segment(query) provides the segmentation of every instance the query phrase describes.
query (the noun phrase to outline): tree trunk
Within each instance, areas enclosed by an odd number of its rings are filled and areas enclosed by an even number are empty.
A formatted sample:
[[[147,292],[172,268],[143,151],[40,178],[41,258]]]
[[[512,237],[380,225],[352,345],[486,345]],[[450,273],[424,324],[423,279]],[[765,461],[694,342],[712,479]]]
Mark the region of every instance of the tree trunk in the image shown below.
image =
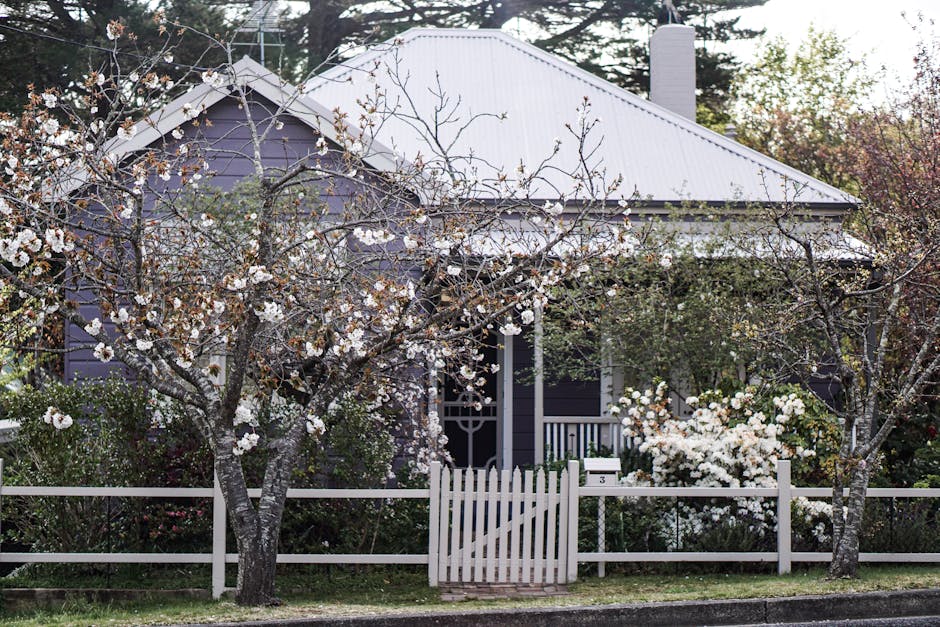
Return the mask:
[[[248,490],[239,460],[231,453],[231,442],[222,441],[216,452],[215,467],[236,539],[239,556],[237,581],[235,598],[238,604],[255,606],[277,604],[275,593],[275,581],[276,559],[283,507],[275,511],[268,511],[268,516],[261,516],[248,495]],[[288,486],[278,486],[283,493],[274,495],[274,502],[282,504]],[[269,502],[272,495],[267,495]]]
[[[834,526],[832,559],[828,572],[828,578],[854,578],[858,576],[860,532],[862,527],[867,488],[870,474],[868,468],[855,466],[850,475],[848,499],[844,502],[844,519],[841,525],[837,523],[837,517],[843,516],[843,511],[836,511],[843,501],[834,494],[833,501],[833,516]],[[841,486],[836,485],[836,490],[841,490]]]
[[[302,437],[305,432],[305,422],[298,417],[286,433],[268,444],[265,448],[269,454],[260,497],[256,506],[248,496],[248,489],[240,459],[231,451],[234,439],[229,433],[217,439],[215,467],[237,541],[239,557],[235,599],[238,604],[254,606],[279,604],[275,591],[276,561],[286,497]]]
[[[314,71],[327,61],[342,42],[344,37],[351,33],[345,20],[340,17],[347,8],[346,3],[326,2],[322,0],[310,0],[305,20],[307,41],[307,73]]]
[[[280,604],[275,593],[276,562],[279,532],[274,532],[272,537],[271,531],[258,528],[255,534],[244,538],[238,537],[239,562],[235,598],[239,605],[251,606],[276,605]]]

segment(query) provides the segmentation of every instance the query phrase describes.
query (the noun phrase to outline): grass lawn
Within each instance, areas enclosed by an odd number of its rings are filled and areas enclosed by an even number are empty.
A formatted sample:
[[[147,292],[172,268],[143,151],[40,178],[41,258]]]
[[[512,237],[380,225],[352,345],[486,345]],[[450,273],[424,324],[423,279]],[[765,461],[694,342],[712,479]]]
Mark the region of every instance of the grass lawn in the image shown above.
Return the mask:
[[[97,606],[83,601],[71,601],[59,610],[37,610],[17,615],[0,615],[0,625],[129,625],[227,621],[404,612],[457,611],[498,608],[608,604],[629,602],[745,598],[940,587],[940,566],[871,566],[863,569],[861,579],[848,581],[825,581],[823,569],[808,569],[783,577],[767,574],[704,574],[612,575],[603,579],[588,577],[569,587],[571,594],[561,597],[507,601],[470,601],[447,603],[440,601],[437,592],[427,587],[425,574],[416,570],[375,571],[357,574],[346,570],[333,570],[328,574],[322,570],[293,568],[279,578],[285,606],[274,608],[240,608],[230,601],[204,601],[142,602]],[[41,584],[40,580],[18,577],[2,581],[7,588]],[[168,572],[166,581],[178,587],[189,584],[189,578],[182,570],[175,578]],[[101,585],[97,580],[80,580],[71,585]],[[127,585],[127,581],[111,581],[114,586]],[[200,585],[205,585],[206,578],[199,577]]]

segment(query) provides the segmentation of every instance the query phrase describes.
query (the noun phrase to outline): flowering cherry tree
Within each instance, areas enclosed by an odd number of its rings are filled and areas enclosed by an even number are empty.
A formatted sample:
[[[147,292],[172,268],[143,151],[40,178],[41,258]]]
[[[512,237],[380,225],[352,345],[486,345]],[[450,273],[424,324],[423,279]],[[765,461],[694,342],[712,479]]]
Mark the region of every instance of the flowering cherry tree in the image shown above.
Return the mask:
[[[893,430],[900,427],[935,388],[940,359],[937,340],[940,335],[940,280],[938,258],[940,235],[936,157],[940,135],[940,65],[935,35],[921,30],[925,43],[919,44],[914,58],[915,74],[911,85],[896,92],[889,102],[863,114],[851,128],[848,143],[857,147],[850,176],[857,181],[861,204],[847,222],[855,238],[833,239],[813,228],[797,196],[792,204],[763,212],[772,226],[762,235],[764,270],[783,285],[787,296],[777,306],[764,308],[762,320],[747,333],[805,380],[815,380],[814,391],[826,387],[837,391],[835,410],[840,422],[841,440],[833,475],[833,556],[829,572],[830,577],[856,577],[858,570],[860,532],[863,528],[865,496],[870,479],[881,461],[881,448]]]
[[[446,373],[471,393],[485,385],[482,344],[495,334],[515,335],[534,320],[553,285],[634,251],[638,242],[615,201],[617,187],[591,159],[593,120],[587,103],[567,132],[584,153],[578,167],[568,172],[572,190],[537,191],[543,169],[554,167],[551,154],[542,163],[461,176],[446,151],[391,157],[370,135],[382,122],[374,107],[317,117],[310,150],[293,151],[280,132],[313,107],[299,91],[262,72],[247,76],[245,61],[190,72],[197,86],[184,94],[160,69],[173,53],[169,33],[167,47],[131,69],[115,54],[112,74],[91,71],[73,92],[32,91],[24,115],[0,117],[3,174],[0,180],[0,270],[7,302],[4,311],[22,327],[45,328],[56,323],[83,330],[84,343],[49,350],[87,350],[102,363],[121,362],[157,394],[183,403],[214,452],[214,463],[240,552],[236,599],[244,605],[275,602],[275,562],[286,494],[302,441],[323,435],[326,416],[348,398],[399,411],[419,470],[440,455],[444,439],[433,407],[439,378]],[[260,500],[250,500],[243,461],[249,456],[263,456],[264,473]],[[219,133],[208,100],[239,117],[234,129]],[[67,429],[72,419],[53,407],[40,419],[56,429]],[[233,185],[226,166],[236,160],[250,172]],[[115,22],[107,30],[114,41],[131,36]],[[260,96],[264,84],[276,86],[276,97]]]
[[[766,273],[782,281],[788,296],[773,306],[765,306],[763,318],[745,332],[785,365],[787,371],[815,384],[812,389],[832,404],[839,423],[839,446],[832,471],[833,553],[829,577],[857,577],[859,549],[868,483],[880,464],[882,445],[929,391],[940,368],[940,351],[936,350],[940,326],[937,255],[940,238],[936,216],[926,212],[901,212],[865,201],[852,218],[852,227],[859,238],[835,239],[814,229],[802,216],[798,205],[772,210],[769,217],[772,224],[762,238],[768,254],[761,260]]]

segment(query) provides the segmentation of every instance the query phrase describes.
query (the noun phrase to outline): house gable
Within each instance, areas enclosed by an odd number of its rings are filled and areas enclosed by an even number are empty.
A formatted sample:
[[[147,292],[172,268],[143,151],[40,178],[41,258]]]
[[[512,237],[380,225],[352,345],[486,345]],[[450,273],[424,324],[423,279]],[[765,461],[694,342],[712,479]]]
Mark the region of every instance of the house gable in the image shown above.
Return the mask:
[[[202,187],[231,190],[239,183],[255,176],[252,139],[240,101],[225,91],[214,90],[202,84],[137,125],[142,129],[133,138],[112,146],[122,157],[144,150],[160,142],[167,142],[163,148],[172,154],[181,143],[193,141],[208,148],[205,158],[209,173],[200,183]],[[317,161],[324,170],[343,171],[346,167],[333,139],[323,129],[332,128],[321,111],[313,115],[308,108],[290,108],[282,113],[283,104],[266,97],[263,90],[252,90],[246,93],[250,104],[249,113],[261,132],[268,130],[260,151],[264,166],[275,171],[286,168],[308,157]],[[70,382],[78,379],[99,378],[114,374],[126,379],[134,378],[128,368],[119,362],[102,363],[87,349],[66,351],[64,361],[64,379]],[[318,184],[320,200],[337,212],[357,194],[357,186],[346,179],[325,176]],[[100,317],[107,333],[112,331],[114,325],[101,315],[98,306],[88,292],[76,292],[72,298],[79,303],[80,313],[88,319]],[[70,323],[65,330],[65,346],[70,349],[95,342],[81,327]],[[154,176],[150,181],[151,187],[179,187],[180,179],[174,172],[169,182],[163,183]],[[317,143],[321,135],[330,139],[330,150],[323,156]],[[204,110],[195,120],[184,114],[184,103],[187,110]],[[171,134],[176,128],[183,131],[182,139],[175,139]],[[74,177],[68,182],[76,190],[79,179]]]

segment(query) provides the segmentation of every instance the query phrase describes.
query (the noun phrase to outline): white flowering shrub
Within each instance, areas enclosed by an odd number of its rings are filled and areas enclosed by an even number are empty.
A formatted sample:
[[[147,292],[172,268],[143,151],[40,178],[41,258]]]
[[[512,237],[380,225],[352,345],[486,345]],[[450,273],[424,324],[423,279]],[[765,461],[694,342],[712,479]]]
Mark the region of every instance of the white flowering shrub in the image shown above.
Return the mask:
[[[775,388],[772,394],[764,394],[759,401],[759,408],[769,415],[773,415],[776,422],[784,426],[781,438],[793,452],[791,459],[793,481],[800,485],[811,487],[828,487],[832,485],[832,475],[839,448],[840,437],[838,421],[829,408],[814,395],[798,385],[790,384]]]
[[[792,504],[792,512],[793,546],[794,550],[817,551],[828,550],[831,542],[832,520],[832,502],[811,500],[804,497],[797,497]]]
[[[771,402],[777,413],[766,413],[760,409],[765,404],[752,387],[729,395],[716,390],[685,398],[694,411],[688,420],[673,415],[666,383],[660,383],[643,391],[628,388],[615,405],[609,408],[612,413],[622,415],[624,437],[639,438],[639,452],[649,460],[648,468],[631,471],[623,480],[627,485],[776,488],[776,464],[779,459],[812,458],[815,452],[800,445],[791,447],[786,436],[788,424],[794,424],[805,412],[805,404],[796,393],[772,397]],[[742,527],[759,539],[773,532],[776,524],[776,502],[771,499],[738,497],[724,500],[710,499],[682,500],[678,517],[667,515],[666,528],[675,548],[691,539],[700,538],[716,526]]]

